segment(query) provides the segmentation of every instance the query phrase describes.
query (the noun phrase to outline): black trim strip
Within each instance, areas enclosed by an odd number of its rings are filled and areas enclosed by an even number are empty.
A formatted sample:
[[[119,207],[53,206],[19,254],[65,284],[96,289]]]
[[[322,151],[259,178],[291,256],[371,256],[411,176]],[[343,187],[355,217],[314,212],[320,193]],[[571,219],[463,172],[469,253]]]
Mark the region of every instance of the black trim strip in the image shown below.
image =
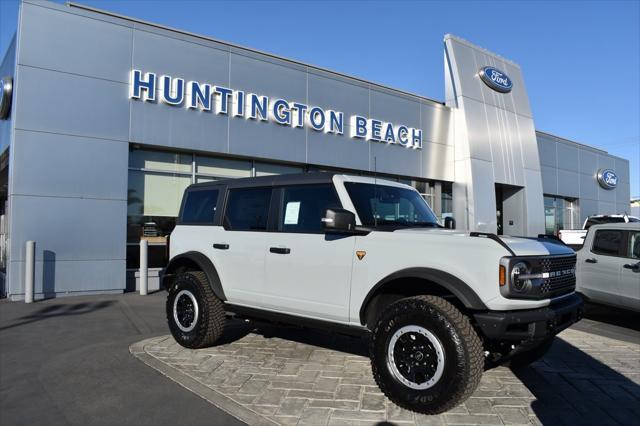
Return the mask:
[[[580,320],[582,316],[583,303],[582,298],[575,293],[549,306],[535,309],[510,311],[491,311],[472,314],[484,336],[490,339],[521,341],[531,339],[542,339],[558,333],[572,324]]]
[[[389,275],[377,283],[369,292],[362,303],[359,314],[361,324],[366,325],[367,315],[367,309],[373,298],[384,285],[397,279],[406,278],[413,278],[420,279],[432,282],[446,289],[459,299],[467,308],[477,310],[487,310],[486,306],[478,296],[468,285],[458,278],[446,272],[429,268],[410,268],[398,271]]]
[[[191,251],[179,255],[170,260],[170,261],[163,276],[162,285],[165,289],[168,289],[172,282],[176,271],[182,266],[189,261],[196,264],[206,275],[210,285],[215,295],[224,302],[226,299],[219,276],[214,266],[208,257],[199,252]]]
[[[256,308],[225,303],[225,308],[227,311],[237,315],[276,323],[283,323],[295,326],[300,326],[324,330],[355,336],[363,336],[370,332],[367,328],[358,326],[304,317],[288,314]]]
[[[479,232],[475,232],[475,231],[470,233],[471,238],[472,237],[478,237],[487,238],[492,240],[496,242],[506,249],[511,255],[516,256],[516,253],[501,239],[500,239],[498,235],[491,233]]]

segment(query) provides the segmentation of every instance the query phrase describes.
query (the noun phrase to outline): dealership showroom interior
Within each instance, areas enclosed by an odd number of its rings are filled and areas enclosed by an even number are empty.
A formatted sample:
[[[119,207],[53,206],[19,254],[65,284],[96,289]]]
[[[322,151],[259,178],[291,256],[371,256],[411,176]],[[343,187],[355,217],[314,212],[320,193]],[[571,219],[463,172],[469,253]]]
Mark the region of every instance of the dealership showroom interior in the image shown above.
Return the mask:
[[[640,1],[398,1],[87,1],[0,0],[0,424],[163,424],[262,425],[637,424],[640,413]]]

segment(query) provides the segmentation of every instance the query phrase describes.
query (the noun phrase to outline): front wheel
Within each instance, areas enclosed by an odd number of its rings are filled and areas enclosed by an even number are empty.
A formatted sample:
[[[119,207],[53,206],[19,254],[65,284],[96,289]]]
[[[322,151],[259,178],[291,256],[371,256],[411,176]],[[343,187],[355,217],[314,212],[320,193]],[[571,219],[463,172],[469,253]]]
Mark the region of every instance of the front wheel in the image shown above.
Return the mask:
[[[195,349],[213,345],[222,335],[225,322],[225,311],[222,301],[216,297],[209,284],[205,273],[200,271],[194,271],[179,274],[175,279],[169,291],[166,304],[166,316],[171,333],[177,342],[184,347]]]
[[[373,375],[382,392],[392,401],[403,408],[426,414],[437,414],[449,410],[467,399],[474,391],[479,383],[483,370],[484,358],[481,340],[466,317],[450,303],[441,298],[433,296],[419,296],[399,300],[383,311],[374,330],[371,343],[371,355]]]

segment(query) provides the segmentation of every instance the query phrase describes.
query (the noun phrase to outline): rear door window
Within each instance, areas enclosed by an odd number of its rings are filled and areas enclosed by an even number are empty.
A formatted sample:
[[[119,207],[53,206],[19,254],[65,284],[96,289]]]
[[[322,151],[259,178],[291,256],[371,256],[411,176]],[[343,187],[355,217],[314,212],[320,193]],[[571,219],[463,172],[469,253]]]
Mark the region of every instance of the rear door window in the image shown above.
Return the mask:
[[[224,218],[224,225],[226,229],[241,231],[265,231],[267,227],[272,189],[270,186],[265,188],[245,188],[231,189],[228,196],[227,205]]]
[[[621,255],[623,240],[623,231],[619,230],[600,230],[596,232],[592,248],[592,252],[598,254],[612,256],[619,256]]]
[[[185,224],[213,224],[217,206],[217,202],[219,193],[219,189],[207,189],[205,190],[191,190],[187,192],[182,214],[181,222]]]

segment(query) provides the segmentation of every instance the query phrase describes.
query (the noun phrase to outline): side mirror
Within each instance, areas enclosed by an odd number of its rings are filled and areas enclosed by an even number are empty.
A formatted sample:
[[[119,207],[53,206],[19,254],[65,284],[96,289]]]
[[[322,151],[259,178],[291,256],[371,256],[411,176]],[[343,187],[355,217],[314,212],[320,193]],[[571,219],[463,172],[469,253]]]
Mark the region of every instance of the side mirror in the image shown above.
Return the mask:
[[[355,214],[347,210],[338,208],[330,208],[325,210],[324,216],[322,219],[323,228],[328,231],[337,231],[342,232],[355,230],[356,223],[355,222]]]
[[[452,217],[445,217],[444,223],[444,227],[447,229],[455,229],[456,227],[456,223],[454,218]]]

